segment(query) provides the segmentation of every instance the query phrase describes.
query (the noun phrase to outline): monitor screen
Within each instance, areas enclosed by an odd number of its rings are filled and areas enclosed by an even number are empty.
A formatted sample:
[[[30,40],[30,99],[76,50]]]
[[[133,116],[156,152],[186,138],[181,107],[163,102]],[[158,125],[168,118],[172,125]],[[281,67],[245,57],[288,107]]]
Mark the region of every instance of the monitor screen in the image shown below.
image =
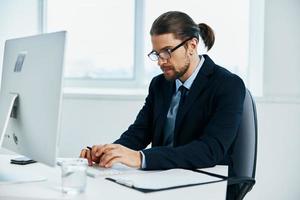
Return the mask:
[[[50,33],[15,39],[7,40],[5,44],[0,95],[0,145],[7,149],[30,158],[36,161],[52,166],[56,165],[57,145],[60,129],[60,116],[62,97],[63,71],[66,31]]]

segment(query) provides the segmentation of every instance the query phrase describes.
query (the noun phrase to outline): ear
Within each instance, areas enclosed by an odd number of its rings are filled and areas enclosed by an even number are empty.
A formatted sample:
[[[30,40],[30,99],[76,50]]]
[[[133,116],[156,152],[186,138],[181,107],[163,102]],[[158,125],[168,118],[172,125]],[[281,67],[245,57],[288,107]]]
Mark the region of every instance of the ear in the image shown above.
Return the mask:
[[[188,43],[188,47],[190,55],[191,55],[196,51],[197,51],[198,42],[197,38],[192,38]]]

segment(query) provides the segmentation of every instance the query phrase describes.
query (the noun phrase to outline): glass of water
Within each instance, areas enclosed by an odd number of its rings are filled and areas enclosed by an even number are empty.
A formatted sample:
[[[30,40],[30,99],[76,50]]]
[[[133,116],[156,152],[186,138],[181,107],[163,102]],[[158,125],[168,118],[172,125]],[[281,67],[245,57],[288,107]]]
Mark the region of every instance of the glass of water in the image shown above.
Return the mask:
[[[62,192],[68,194],[77,194],[82,193],[85,191],[87,180],[87,175],[86,173],[88,164],[86,159],[80,158],[73,158],[71,159],[67,159],[61,162],[62,178]]]

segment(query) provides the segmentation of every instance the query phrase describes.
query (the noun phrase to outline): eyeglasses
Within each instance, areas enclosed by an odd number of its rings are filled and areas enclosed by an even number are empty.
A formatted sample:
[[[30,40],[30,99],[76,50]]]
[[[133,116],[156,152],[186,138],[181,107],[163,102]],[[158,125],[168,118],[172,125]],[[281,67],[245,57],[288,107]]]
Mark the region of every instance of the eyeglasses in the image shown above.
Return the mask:
[[[192,39],[194,37],[191,37],[185,40],[184,41],[173,48],[171,49],[165,49],[158,53],[158,52],[154,50],[149,53],[148,56],[152,61],[158,61],[159,57],[160,58],[164,60],[170,59],[171,57],[171,53],[175,51],[177,49],[183,45],[188,41]]]

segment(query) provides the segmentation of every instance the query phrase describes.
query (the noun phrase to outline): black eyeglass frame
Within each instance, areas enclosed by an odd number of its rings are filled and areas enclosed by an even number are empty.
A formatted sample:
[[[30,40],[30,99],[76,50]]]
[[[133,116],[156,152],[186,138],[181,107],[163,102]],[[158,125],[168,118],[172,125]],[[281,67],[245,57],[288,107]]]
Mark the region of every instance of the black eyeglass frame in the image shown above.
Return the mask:
[[[194,38],[195,37],[191,37],[187,39],[182,42],[173,48],[171,49],[165,49],[158,53],[157,51],[153,50],[147,55],[150,59],[150,60],[154,61],[158,61],[159,59],[160,58],[164,60],[170,59],[171,57],[171,53],[173,52],[182,46],[188,41]],[[167,57],[169,58],[164,58],[164,57],[160,55],[163,53],[168,53],[164,55],[168,55]]]

